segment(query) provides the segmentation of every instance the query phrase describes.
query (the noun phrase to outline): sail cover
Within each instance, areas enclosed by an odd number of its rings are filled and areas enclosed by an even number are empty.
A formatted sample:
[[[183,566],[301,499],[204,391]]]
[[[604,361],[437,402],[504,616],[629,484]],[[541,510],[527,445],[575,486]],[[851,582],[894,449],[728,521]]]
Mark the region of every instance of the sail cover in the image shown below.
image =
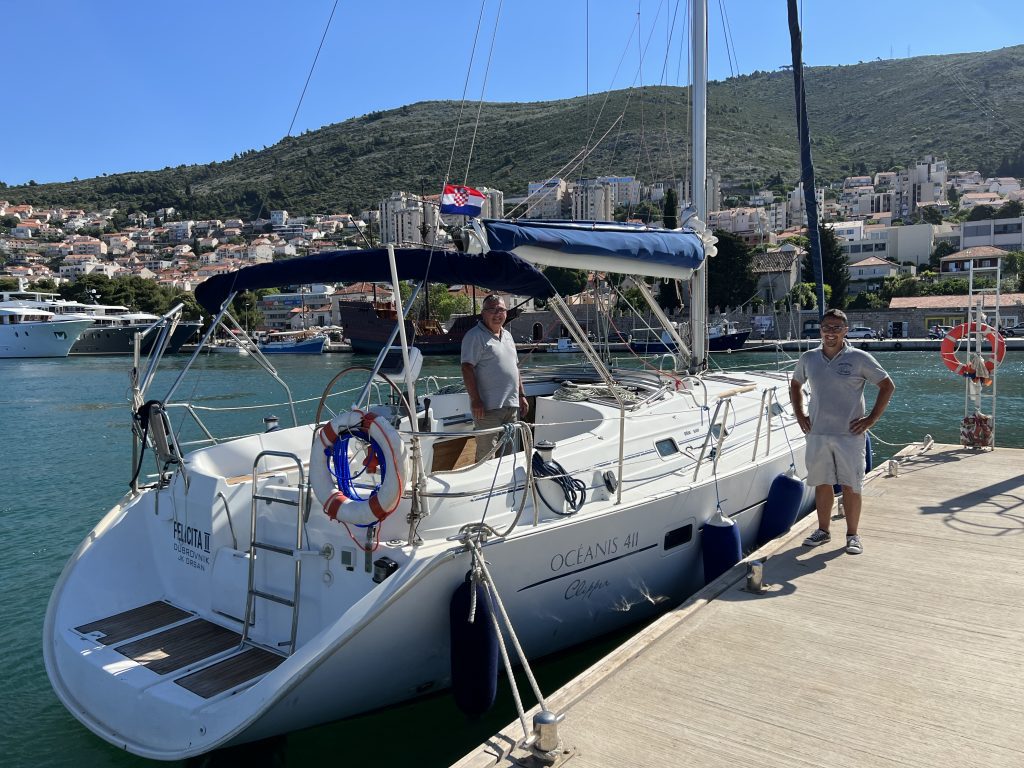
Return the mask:
[[[196,300],[208,311],[216,313],[229,295],[234,292],[313,282],[391,282],[391,275],[387,249],[324,251],[314,255],[251,266],[209,278],[195,289]],[[543,299],[550,298],[555,292],[548,280],[535,266],[510,253],[496,252],[477,254],[424,249],[396,248],[395,255],[398,277],[403,280],[428,280],[448,284],[469,284],[496,291]]]
[[[705,252],[701,237],[692,230],[673,230],[604,222],[506,221],[488,220],[483,222],[489,248],[494,251],[511,252],[534,264],[577,269],[594,270],[661,278],[688,279],[703,261]]]

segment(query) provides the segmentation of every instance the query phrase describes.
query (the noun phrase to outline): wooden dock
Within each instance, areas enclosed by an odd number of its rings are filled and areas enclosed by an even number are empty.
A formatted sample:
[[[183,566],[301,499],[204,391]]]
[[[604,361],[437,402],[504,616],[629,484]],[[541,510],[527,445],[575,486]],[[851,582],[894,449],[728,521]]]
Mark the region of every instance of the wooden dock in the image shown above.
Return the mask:
[[[816,527],[813,512],[785,536],[748,558],[765,560],[765,594],[746,592],[746,567],[743,563],[643,631],[547,699],[548,709],[566,715],[558,730],[570,768],[621,768],[625,766],[750,767],[907,768],[1024,766],[1024,450],[969,451],[958,446],[938,445],[919,455],[902,452],[896,477],[884,466],[874,472],[865,488],[861,531],[865,552],[858,556],[845,555],[845,522],[833,520],[831,543],[815,549],[801,547],[803,537]],[[524,752],[514,749],[523,732],[518,720],[457,763],[458,768],[520,765]]]

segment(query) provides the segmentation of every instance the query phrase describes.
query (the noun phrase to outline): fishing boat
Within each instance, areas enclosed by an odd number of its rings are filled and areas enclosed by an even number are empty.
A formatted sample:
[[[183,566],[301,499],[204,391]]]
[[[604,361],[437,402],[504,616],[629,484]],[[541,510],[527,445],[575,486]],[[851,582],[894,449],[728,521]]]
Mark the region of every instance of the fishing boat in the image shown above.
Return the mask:
[[[50,312],[35,308],[0,304],[0,358],[55,358],[67,357],[72,346],[79,337],[93,322],[88,319],[62,319]]]
[[[787,397],[788,377],[780,372],[711,373],[707,368],[703,278],[715,249],[713,236],[694,218],[694,228],[675,230],[601,222],[476,221],[464,234],[465,252],[400,248],[334,252],[258,265],[210,278],[197,289],[197,300],[216,317],[199,348],[231,317],[226,311],[237,291],[311,282],[390,282],[397,298],[401,281],[463,284],[546,302],[579,346],[584,362],[522,370],[530,417],[495,430],[475,432],[468,393],[419,380],[422,355],[410,342],[402,306],[371,371],[356,365],[327,381],[313,422],[293,424],[226,440],[214,435],[190,402],[174,399],[199,349],[164,394],[154,394],[152,375],[133,382],[135,464],[130,490],[89,533],[67,563],[51,595],[43,631],[44,663],[56,694],[73,715],[102,738],[140,756],[175,760],[383,707],[450,686],[467,712],[494,694],[496,662],[484,671],[471,666],[484,645],[506,635],[491,632],[491,615],[513,627],[524,658],[533,659],[647,618],[683,599],[756,545],[780,479],[789,483],[786,514],[809,510],[813,496],[804,489],[804,440]],[[548,265],[690,282],[693,300],[691,345],[685,344],[640,278],[642,294],[678,350],[672,370],[618,368],[602,357],[539,267]],[[188,446],[181,420],[170,415],[182,412],[199,423],[200,441]],[[693,190],[705,190],[703,153],[695,150]],[[476,437],[498,436],[490,454],[475,460]],[[703,102],[695,103],[695,136],[704,136]],[[703,16],[694,19],[695,39],[704,35]]]
[[[293,332],[281,332],[270,334],[256,341],[261,352],[265,354],[322,354],[328,341],[327,334],[312,334],[307,331],[297,331]]]

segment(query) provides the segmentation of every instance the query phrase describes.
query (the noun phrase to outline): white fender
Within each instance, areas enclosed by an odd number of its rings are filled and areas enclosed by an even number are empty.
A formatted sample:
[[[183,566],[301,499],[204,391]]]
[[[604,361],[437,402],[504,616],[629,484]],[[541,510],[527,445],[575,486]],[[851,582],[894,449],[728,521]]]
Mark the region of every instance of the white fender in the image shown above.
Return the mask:
[[[375,413],[355,409],[337,415],[333,420],[319,429],[313,441],[309,469],[310,484],[316,498],[322,503],[324,511],[331,520],[359,525],[370,525],[385,520],[399,505],[408,472],[408,462],[404,444],[399,433],[385,418]],[[354,427],[361,427],[373,440],[384,454],[386,469],[380,488],[365,500],[349,499],[337,487],[335,477],[331,471],[329,454],[342,434]]]

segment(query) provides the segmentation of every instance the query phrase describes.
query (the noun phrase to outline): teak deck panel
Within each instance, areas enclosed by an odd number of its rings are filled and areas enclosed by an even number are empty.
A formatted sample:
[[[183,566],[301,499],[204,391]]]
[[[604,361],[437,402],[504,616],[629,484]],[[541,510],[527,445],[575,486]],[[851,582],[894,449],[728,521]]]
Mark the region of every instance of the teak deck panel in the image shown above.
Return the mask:
[[[933,768],[1019,768],[1024,765],[1024,685],[1024,450],[1003,449],[985,453],[939,444],[924,454],[903,456],[897,477],[878,470],[864,488],[863,555],[845,555],[845,521],[833,519],[831,542],[816,548],[803,548],[801,540],[817,526],[813,512],[786,535],[748,558],[765,560],[766,594],[753,594],[745,590],[745,564],[738,565],[558,691],[545,693],[549,709],[566,715],[558,730],[563,746],[576,749],[566,768],[621,768],[625,766],[686,766],[690,768]],[[460,768],[514,765],[508,752],[524,734],[517,720],[456,764]]]
[[[284,661],[284,657],[259,648],[248,648],[243,651],[208,667],[192,673],[177,680],[176,684],[204,698],[209,698],[271,671]]]
[[[98,641],[104,645],[113,645],[133,637],[147,633],[190,617],[192,614],[163,601],[157,601],[74,628],[76,631],[86,635],[100,633]]]
[[[238,633],[201,618],[118,647],[114,650],[148,668],[155,673],[161,675],[183,668],[239,645],[241,637]]]

